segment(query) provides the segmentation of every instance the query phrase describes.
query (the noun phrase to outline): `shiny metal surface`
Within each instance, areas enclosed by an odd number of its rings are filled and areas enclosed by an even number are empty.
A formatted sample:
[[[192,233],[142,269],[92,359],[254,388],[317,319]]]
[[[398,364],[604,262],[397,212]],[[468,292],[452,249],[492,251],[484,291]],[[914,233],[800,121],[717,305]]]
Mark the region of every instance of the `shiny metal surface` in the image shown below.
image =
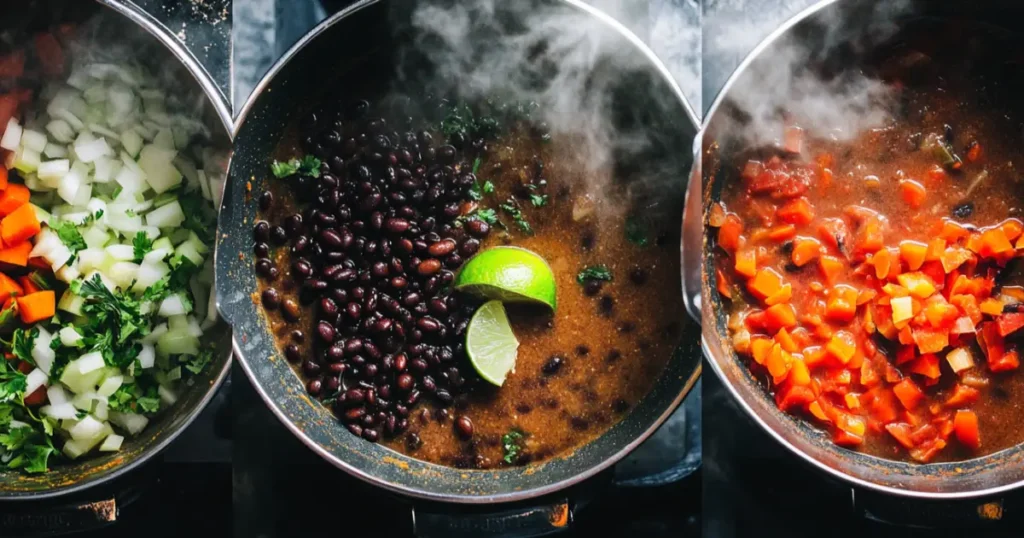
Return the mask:
[[[892,495],[934,499],[955,499],[981,497],[1001,493],[1024,485],[1024,444],[985,457],[953,463],[914,464],[885,460],[840,448],[832,443],[828,436],[801,420],[780,412],[762,387],[732,350],[725,326],[725,310],[714,286],[714,267],[708,263],[703,266],[700,276],[705,300],[702,312],[702,347],[709,364],[745,412],[779,442],[797,456],[825,473],[860,487]],[[731,90],[741,84],[757,83],[743,78],[753,63],[771,61],[772,48],[782,37],[828,20],[856,25],[864,19],[850,15],[872,3],[859,0],[824,0],[802,11],[773,32],[750,53],[728,80],[709,109],[701,132],[702,148],[701,161],[704,214],[725,187],[715,173],[720,163],[728,160],[728,155],[720,154],[716,141],[725,134],[723,119]],[[980,0],[972,3],[950,2],[909,2],[905,18],[928,17],[955,17],[1000,26],[1007,20],[1017,20],[1022,12],[1018,3],[1002,0]],[[711,261],[712,245],[706,232],[700,246],[706,260]]]
[[[334,465],[367,482],[404,495],[436,501],[477,504],[524,500],[568,488],[608,468],[647,438],[674,411],[700,374],[699,353],[694,342],[682,347],[650,395],[624,420],[604,435],[570,455],[523,468],[482,471],[456,469],[426,463],[352,436],[324,407],[306,397],[301,382],[275,348],[262,319],[254,310],[249,295],[256,290],[251,259],[232,256],[218,259],[217,272],[223,282],[230,278],[231,285],[217,287],[219,309],[236,327],[234,345],[240,364],[270,408],[286,427],[316,453]],[[296,44],[265,76],[239,114],[234,133],[236,142],[218,237],[221,250],[249,252],[246,240],[256,208],[245,199],[243,183],[253,177],[258,184],[266,174],[270,155],[291,115],[299,114],[296,105],[312,99],[303,77],[313,62],[349,45],[344,39],[355,40],[387,30],[389,1],[365,0],[325,20]],[[670,116],[689,146],[696,127],[696,117],[665,68],[639,40],[611,18],[575,0],[558,0],[554,3],[589,14],[619,36],[624,46],[636,50],[653,76],[672,94],[675,107]],[[336,61],[334,69],[343,74],[352,67],[348,59]],[[360,41],[363,51],[373,49]]]
[[[231,356],[228,328],[222,323],[219,330],[211,330],[220,352],[218,357],[182,396],[172,409],[153,420],[140,437],[126,439],[121,451],[98,455],[51,468],[50,472],[36,475],[26,475],[17,471],[0,473],[0,500],[35,500],[71,494],[124,474],[139,466],[165,448],[193,421],[212,398],[230,370]],[[194,85],[193,89],[207,97],[207,111],[202,117],[214,138],[214,143],[228,150],[231,119],[228,103],[192,54],[162,25],[151,16],[130,2],[117,0],[97,0],[95,17],[124,29],[114,39],[136,39],[153,44],[153,60],[162,60],[161,66],[179,64],[185,71],[180,80]]]

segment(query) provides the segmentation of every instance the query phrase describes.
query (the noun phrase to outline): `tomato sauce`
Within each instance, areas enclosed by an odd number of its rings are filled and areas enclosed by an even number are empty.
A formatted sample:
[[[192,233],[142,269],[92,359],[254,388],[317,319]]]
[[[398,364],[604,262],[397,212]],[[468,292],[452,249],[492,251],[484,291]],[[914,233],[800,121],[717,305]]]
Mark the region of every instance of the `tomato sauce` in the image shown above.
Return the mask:
[[[731,310],[729,327],[734,349],[766,383],[780,409],[806,419],[828,431],[837,444],[884,458],[922,462],[961,460],[993,453],[1024,441],[1018,410],[1024,402],[1024,384],[1019,367],[1024,331],[1024,262],[1024,184],[1019,170],[1024,164],[1018,125],[1012,117],[981,96],[966,73],[954,74],[930,64],[909,83],[888,75],[901,104],[887,124],[843,143],[809,137],[798,125],[787,125],[779,148],[751,151],[732,163],[741,188],[726,189],[721,202],[712,207],[710,219],[716,238],[716,287]],[[931,62],[921,53],[915,50],[916,61]]]

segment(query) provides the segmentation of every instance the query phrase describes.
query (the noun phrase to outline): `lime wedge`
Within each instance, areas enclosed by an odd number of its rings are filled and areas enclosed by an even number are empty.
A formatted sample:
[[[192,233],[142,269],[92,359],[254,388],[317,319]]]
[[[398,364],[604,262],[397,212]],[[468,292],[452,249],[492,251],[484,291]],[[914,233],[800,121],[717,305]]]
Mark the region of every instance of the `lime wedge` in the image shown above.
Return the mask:
[[[495,247],[484,251],[471,258],[463,267],[453,283],[456,290],[509,303],[515,302],[542,303],[554,310],[556,306],[556,285],[554,276],[550,267],[545,260],[535,253],[518,247]]]
[[[474,314],[470,321],[467,332],[466,349],[470,361],[480,376],[485,380],[497,386],[503,384],[508,373],[514,369],[519,343],[512,331],[502,301],[492,300],[481,306]]]

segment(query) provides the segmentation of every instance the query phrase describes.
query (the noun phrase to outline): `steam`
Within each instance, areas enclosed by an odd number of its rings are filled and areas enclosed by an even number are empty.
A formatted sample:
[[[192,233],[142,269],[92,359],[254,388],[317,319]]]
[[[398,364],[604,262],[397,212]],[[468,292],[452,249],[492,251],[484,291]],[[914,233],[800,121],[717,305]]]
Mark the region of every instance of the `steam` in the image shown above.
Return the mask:
[[[757,147],[779,144],[786,124],[797,124],[811,137],[847,141],[870,129],[881,127],[890,120],[895,98],[889,86],[856,68],[853,63],[843,59],[863,53],[892,37],[898,31],[897,18],[910,9],[910,0],[874,3],[867,12],[857,12],[855,16],[841,17],[839,9],[828,8],[816,16],[816,25],[807,37],[789,30],[755,61],[730,90],[727,102],[735,113],[729,120],[740,123],[724,130],[730,136],[740,136],[744,145]],[[753,24],[746,18],[739,18],[742,22],[730,24],[722,11],[712,23],[716,31],[706,36],[707,48],[721,55],[743,55],[779,25],[779,21],[769,20],[762,24]],[[826,69],[811,68],[823,65]]]
[[[640,118],[642,108],[657,116],[674,115],[679,117],[659,119],[681,125],[687,122],[676,95],[661,84],[629,84],[627,103],[623,105],[622,93],[624,84],[640,73],[650,72],[650,61],[614,29],[593,15],[561,2],[478,0],[467,2],[420,2],[410,18],[417,37],[414,49],[435,64],[432,82],[468,101],[490,98],[539,103],[538,113],[556,137],[570,137],[573,155],[586,167],[587,191],[593,196],[604,194],[613,164],[642,154],[658,143],[648,121]],[[643,182],[667,181],[668,169],[644,171]],[[613,1],[602,6],[617,14],[629,13],[625,1]],[[683,181],[686,170],[672,170],[672,180]]]

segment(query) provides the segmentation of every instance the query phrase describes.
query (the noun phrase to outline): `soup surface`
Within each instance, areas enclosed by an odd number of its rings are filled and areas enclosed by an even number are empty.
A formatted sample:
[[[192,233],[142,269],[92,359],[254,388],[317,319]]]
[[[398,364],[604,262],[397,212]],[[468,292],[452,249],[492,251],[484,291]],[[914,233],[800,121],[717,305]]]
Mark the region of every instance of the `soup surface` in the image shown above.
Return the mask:
[[[933,43],[921,49],[903,50],[880,69],[901,104],[887,124],[843,143],[806,137],[798,125],[787,126],[781,148],[751,152],[732,165],[743,188],[726,189],[721,203],[712,207],[711,224],[717,227],[717,289],[732,307],[729,325],[734,347],[772,392],[780,409],[802,416],[830,431],[836,443],[882,457],[923,462],[967,459],[1007,448],[1024,440],[1019,415],[1024,398],[1024,383],[1018,370],[1024,297],[1018,261],[1024,248],[1020,165],[1024,166],[1018,123],[969,70],[961,70],[968,45]]]
[[[479,117],[465,132],[451,127],[472,114],[436,102],[422,115],[395,114],[383,103],[363,113],[328,113],[298,128],[298,143],[283,143],[278,157],[283,160],[307,151],[324,161],[318,178],[268,179],[268,191],[259,195],[265,225],[257,222],[257,271],[261,276],[261,298],[286,357],[300,369],[310,393],[333,408],[352,432],[423,460],[458,467],[489,468],[533,462],[571,451],[595,438],[624,416],[649,391],[675,349],[682,328],[674,319],[682,310],[675,224],[642,218],[630,187],[595,173],[573,150],[572,135],[552,134],[521,116],[502,115],[501,128],[479,135]],[[466,325],[481,300],[447,289],[462,263],[478,252],[501,244],[521,247],[541,255],[552,268],[557,288],[557,307],[506,305],[519,346],[515,368],[499,388],[480,379],[464,350]],[[328,262],[332,250],[321,236],[332,229],[357,244]],[[340,284],[323,276],[334,262],[353,268],[357,276]],[[429,202],[436,184],[444,186],[443,203]],[[421,320],[427,316],[443,328],[429,333]],[[336,334],[328,342],[321,338],[325,321]],[[442,262],[427,273],[419,268],[432,258]],[[394,218],[409,219],[408,230],[390,225]],[[376,206],[366,200],[377,193],[383,196]],[[340,202],[329,201],[332,192],[340,192]],[[394,132],[379,125],[400,125]],[[335,219],[312,214],[314,209]],[[452,250],[440,245],[453,240]]]

